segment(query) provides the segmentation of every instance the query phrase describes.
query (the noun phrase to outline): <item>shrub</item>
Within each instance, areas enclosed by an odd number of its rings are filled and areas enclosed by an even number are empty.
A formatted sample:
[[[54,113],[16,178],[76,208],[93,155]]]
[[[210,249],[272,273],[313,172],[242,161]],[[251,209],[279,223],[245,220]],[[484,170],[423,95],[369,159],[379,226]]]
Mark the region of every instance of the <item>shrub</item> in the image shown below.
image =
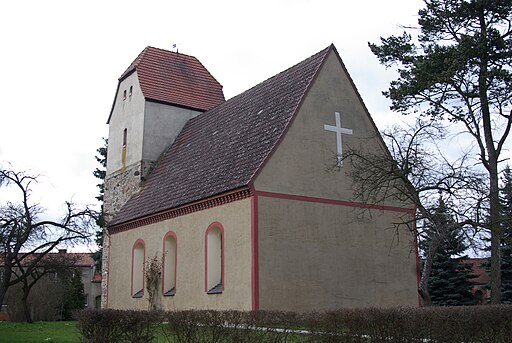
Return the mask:
[[[131,311],[106,309],[104,310],[85,310],[79,313],[77,326],[82,338],[82,342],[93,343],[102,343],[107,342],[111,343],[124,342],[138,343],[139,342],[151,342],[155,340],[155,335],[156,327],[162,322],[163,314],[157,311]]]
[[[199,310],[161,312],[106,310],[87,310],[80,313],[78,326],[83,342],[149,342],[154,341],[158,327],[163,327],[168,342],[184,343],[195,342],[215,343],[226,342],[295,342],[348,342],[352,343],[373,342],[416,342],[427,341],[431,343],[466,342],[508,342],[512,336],[512,306],[508,305],[494,306],[446,307],[410,308],[385,308],[343,309],[335,311],[300,314],[287,312],[261,311],[250,312]]]
[[[119,324],[123,311],[117,310],[106,309],[104,310],[85,310],[80,312],[78,316],[78,322],[77,327],[82,337],[81,342],[93,343],[108,342],[113,343],[122,342],[121,338],[122,334],[122,328]]]

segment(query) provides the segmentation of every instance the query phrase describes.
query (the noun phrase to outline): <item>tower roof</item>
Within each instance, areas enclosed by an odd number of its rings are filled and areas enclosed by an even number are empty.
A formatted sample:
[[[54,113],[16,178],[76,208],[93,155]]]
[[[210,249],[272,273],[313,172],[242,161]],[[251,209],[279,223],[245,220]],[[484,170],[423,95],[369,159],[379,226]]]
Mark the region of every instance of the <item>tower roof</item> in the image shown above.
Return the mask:
[[[222,86],[195,57],[147,46],[119,78],[119,83],[134,72],[137,74],[142,92],[146,100],[160,102],[203,111],[209,110],[225,101]],[[112,109],[113,111],[115,100]]]
[[[332,45],[307,59],[189,121],[163,156],[151,174],[142,190],[133,196],[121,209],[109,224],[111,226],[144,217],[249,185],[277,145],[289,126],[303,99],[329,52],[336,50]]]

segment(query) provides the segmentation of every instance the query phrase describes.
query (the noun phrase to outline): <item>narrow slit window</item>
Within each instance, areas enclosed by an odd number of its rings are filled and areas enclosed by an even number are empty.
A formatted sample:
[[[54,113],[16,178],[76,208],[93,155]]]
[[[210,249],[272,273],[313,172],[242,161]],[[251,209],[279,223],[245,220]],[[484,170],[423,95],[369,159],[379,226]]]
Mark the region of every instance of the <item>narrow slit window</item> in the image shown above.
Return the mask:
[[[124,166],[126,162],[127,146],[127,128],[125,128],[123,132],[123,137],[122,154],[122,162],[123,166]]]
[[[125,89],[123,92],[123,101],[126,100],[127,96],[127,92]]]

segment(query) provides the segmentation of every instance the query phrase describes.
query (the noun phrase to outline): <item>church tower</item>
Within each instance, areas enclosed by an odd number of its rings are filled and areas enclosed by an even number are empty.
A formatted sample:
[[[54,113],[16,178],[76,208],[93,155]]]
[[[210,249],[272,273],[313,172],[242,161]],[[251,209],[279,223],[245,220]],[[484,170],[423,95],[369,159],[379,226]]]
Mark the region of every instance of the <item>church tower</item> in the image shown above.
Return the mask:
[[[120,77],[110,114],[107,122],[109,128],[107,164],[104,197],[104,214],[107,224],[132,196],[138,192],[159,158],[173,142],[188,120],[220,104],[225,101],[221,85],[195,57],[151,47],[146,47]],[[102,263],[102,309],[108,305],[108,287],[110,235],[107,231],[104,235]]]
[[[130,197],[140,189],[142,183],[151,171],[159,157],[169,147],[188,120],[224,102],[224,97],[221,85],[195,57],[147,46],[120,77],[113,104],[108,121],[109,127],[107,169],[105,183],[105,198],[104,209],[107,222],[111,219]]]

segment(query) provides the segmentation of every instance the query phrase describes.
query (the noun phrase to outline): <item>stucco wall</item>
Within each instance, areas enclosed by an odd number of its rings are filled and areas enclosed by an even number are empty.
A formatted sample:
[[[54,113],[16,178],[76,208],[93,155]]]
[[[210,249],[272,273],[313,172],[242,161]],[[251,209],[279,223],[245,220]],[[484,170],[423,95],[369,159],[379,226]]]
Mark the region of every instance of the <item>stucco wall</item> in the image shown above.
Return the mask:
[[[358,209],[338,205],[271,198],[259,196],[259,289],[260,309],[302,311],[335,309],[343,307],[392,306],[418,306],[417,287],[416,258],[413,234],[404,229],[396,230],[392,223],[405,214],[387,211],[372,210],[372,217],[358,218]]]
[[[406,230],[394,231],[392,222],[402,222],[405,212],[374,210],[364,213],[357,207],[260,196],[258,213],[259,225],[259,263],[260,309],[318,310],[345,307],[370,306],[418,305],[417,290],[416,255],[413,235]],[[345,162],[341,170],[333,170],[337,151],[336,134],[324,129],[324,125],[335,125],[335,112],[340,112],[341,126],[352,130],[352,135],[342,134],[343,150],[356,149],[362,152],[386,153],[375,127],[336,54],[332,52],[328,57],[313,85],[304,99],[297,115],[283,140],[255,180],[255,190],[289,196],[312,197],[316,199],[342,201],[354,204],[359,200],[354,197],[350,163]],[[412,209],[413,205],[395,202],[378,205],[387,205]]]
[[[159,298],[164,309],[179,309],[202,308],[251,310],[251,216],[250,199],[245,199],[209,209],[116,234],[110,235],[110,259],[108,289],[108,308],[148,309],[147,291],[142,299],[132,298],[130,294],[132,248],[137,239],[144,240],[146,247],[146,258],[151,258],[156,255],[162,257],[164,235],[171,229],[177,236],[177,260],[176,295],[163,297],[159,291]],[[224,228],[224,290],[222,294],[205,294],[205,233],[209,225],[218,221]]]

